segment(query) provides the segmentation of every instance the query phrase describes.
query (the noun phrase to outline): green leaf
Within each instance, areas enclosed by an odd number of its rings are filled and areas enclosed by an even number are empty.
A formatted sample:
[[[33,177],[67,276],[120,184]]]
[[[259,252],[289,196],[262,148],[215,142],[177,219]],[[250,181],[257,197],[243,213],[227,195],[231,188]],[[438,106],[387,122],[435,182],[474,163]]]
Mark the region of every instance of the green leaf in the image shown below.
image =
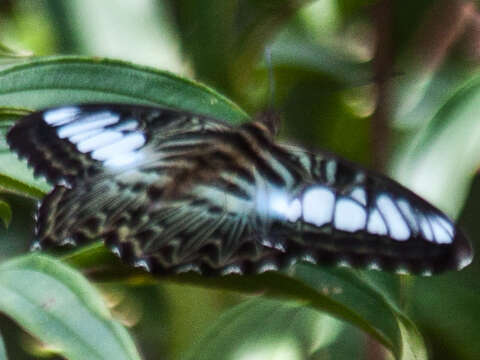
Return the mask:
[[[326,320],[318,313],[313,312],[310,307],[347,321],[367,332],[392,351],[396,359],[408,360],[428,359],[423,339],[415,325],[388,300],[379,289],[349,271],[316,268],[312,266],[298,265],[294,276],[299,281],[303,280],[318,290],[317,294],[307,294],[299,289],[295,303],[282,302],[260,299],[236,307],[229,311],[211,327],[202,341],[189,352],[190,358],[211,359],[212,351],[223,354],[224,358],[229,359],[240,352],[252,351],[251,356],[262,354],[263,358],[273,357],[279,347],[285,345],[285,351],[290,350],[292,358],[305,359],[314,352],[330,343],[339,333],[332,326],[341,326],[335,323],[329,324],[330,331],[316,332],[323,329],[314,326]],[[275,293],[275,296],[283,297],[288,294]],[[329,302],[324,302],[325,298],[329,298]]]
[[[272,58],[273,64],[280,69],[280,72],[290,68],[294,68],[303,69],[303,71],[310,71],[318,76],[318,74],[323,74],[328,76],[344,86],[350,87],[364,85],[372,83],[373,79],[373,75],[369,63],[355,61],[339,51],[319,44],[292,31],[293,32],[285,32],[279,35],[271,46]]]
[[[434,203],[453,217],[457,216],[467,195],[473,177],[477,171],[480,163],[478,157],[480,150],[480,123],[478,119],[478,105],[480,101],[480,73],[460,87],[443,105],[429,122],[407,146],[398,153],[393,172],[398,179]]]
[[[4,106],[0,111],[0,189],[35,198],[41,197],[52,188],[43,178],[35,179],[31,170],[27,166],[25,161],[19,161],[17,157],[10,152],[5,141],[6,132],[16,119],[29,113],[16,107],[37,109],[60,104],[94,102],[122,102],[136,104],[160,105],[203,114],[235,123],[239,123],[247,119],[247,115],[233,103],[221,95],[204,86],[168,73],[115,60],[69,57],[54,57],[34,60],[0,70],[0,106]]]
[[[0,333],[0,360],[6,360],[8,359],[6,350],[5,345],[3,338]]]
[[[222,315],[206,332],[205,336],[189,350],[185,359],[214,359],[216,354],[222,354],[222,359],[251,358],[274,359],[282,355],[289,359],[305,359],[320,348],[327,346],[334,340],[342,328],[341,322],[303,305],[299,303],[260,298],[251,300],[234,307]]]
[[[9,225],[11,220],[12,212],[9,204],[6,202],[2,200],[0,200],[0,218],[3,222],[6,228],[8,228]]]
[[[480,301],[480,294],[478,290],[478,281],[480,267],[478,262],[474,262],[468,269],[459,273],[450,273],[443,276],[428,278],[420,278],[414,284],[411,294],[412,302],[411,307],[417,321],[432,345],[433,354],[432,359],[437,358],[471,360],[477,359],[480,352],[480,344],[478,340],[478,319],[480,319],[480,309],[478,305]],[[473,221],[478,222],[476,214]]]
[[[233,41],[233,33],[235,18],[235,10],[237,6],[237,2],[218,0],[205,1],[179,0],[170,0],[169,4],[172,8],[177,24],[177,28],[184,53],[190,58],[195,72],[199,78],[223,92],[228,91],[230,79],[229,72],[230,60],[234,51],[232,47]],[[215,21],[212,21],[212,16],[215,16]]]
[[[241,30],[238,35],[234,47],[236,50],[234,61],[233,71],[237,70],[237,74],[245,74],[245,69],[252,70],[260,58],[268,44],[278,35],[280,29],[297,14],[298,10],[307,4],[312,3],[312,0],[258,0],[244,2],[242,11]],[[232,79],[243,81],[251,76],[243,76],[242,78],[235,77]]]
[[[6,262],[0,268],[0,310],[16,321],[24,328],[59,353],[69,359],[141,359],[132,340],[124,328],[111,318],[110,314],[100,295],[84,277],[59,261],[43,255],[32,254]]]
[[[34,198],[40,198],[52,187],[42,178],[34,178],[32,170],[27,165],[25,161],[21,161],[16,155],[11,152],[6,142],[6,133],[16,120],[28,114],[30,112],[22,109],[14,108],[0,107],[0,191],[13,193]]]
[[[266,47],[282,26],[294,16],[298,9],[313,0],[262,0],[235,2],[219,0],[213,0],[205,2],[186,0],[175,0],[170,2],[175,14],[182,43],[185,53],[191,57],[195,72],[202,79],[229,94],[244,92],[252,78],[252,72],[259,61]],[[211,21],[213,14],[215,21]]]
[[[6,202],[11,209],[12,216],[8,228],[4,227],[3,224],[0,224],[0,252],[1,256],[0,260],[0,264],[8,260],[24,254],[28,252],[32,241],[32,235],[34,231],[33,216],[36,209],[36,201],[27,197],[22,197],[12,194],[2,194],[0,198],[1,200]]]
[[[344,319],[367,332],[392,351],[396,358],[404,360],[411,359],[411,354],[414,354],[416,360],[427,359],[425,347],[422,336],[416,328],[413,322],[400,311],[394,301],[387,296],[387,292],[369,279],[362,272],[348,269],[322,268],[307,264],[295,266],[295,278],[300,279],[313,287],[333,301],[338,302],[341,306],[355,314],[355,319],[350,319],[352,315],[339,308],[340,314],[339,318]]]
[[[371,283],[368,279],[362,277],[352,270],[325,268],[300,264],[295,267],[294,277],[278,272],[268,272],[253,276],[233,275],[219,277],[206,277],[191,273],[162,277],[162,281],[168,281],[192,285],[240,292],[250,294],[256,294],[260,292],[269,297],[291,301],[312,307],[333,317],[346,321],[368,333],[393,353],[397,359],[408,360],[403,354],[406,349],[413,349],[417,360],[424,359],[423,355],[425,351],[422,338],[415,326],[397,307],[392,301],[384,295],[384,291]],[[125,281],[136,284],[158,281],[147,273],[121,264],[119,260],[108,252],[100,242],[68,255],[64,259],[69,263],[81,269],[88,270],[90,277],[98,281]]]
[[[34,54],[33,53],[26,51],[19,51],[12,49],[6,45],[2,43],[0,43],[0,60],[7,59],[21,59],[32,56]]]
[[[198,83],[177,76],[170,73],[121,61],[98,58],[72,57],[47,57],[26,62],[0,70],[0,106],[19,107],[36,109],[63,104],[73,104],[91,102],[108,102],[155,105],[176,108],[222,119],[236,124],[247,120],[247,115],[236,105],[218,93]]]
[[[402,315],[397,314],[396,317],[401,335],[403,340],[401,344],[402,345],[401,352],[402,356],[401,359],[406,360],[428,360],[428,353],[425,346],[422,336],[411,320]]]

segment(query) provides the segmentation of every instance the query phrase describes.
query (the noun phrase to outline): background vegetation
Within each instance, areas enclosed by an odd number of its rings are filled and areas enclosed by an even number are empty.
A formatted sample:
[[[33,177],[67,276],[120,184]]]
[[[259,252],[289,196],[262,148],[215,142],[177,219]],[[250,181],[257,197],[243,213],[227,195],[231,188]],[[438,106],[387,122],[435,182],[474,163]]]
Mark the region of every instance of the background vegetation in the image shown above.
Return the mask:
[[[280,139],[328,150],[387,173],[434,203],[458,221],[475,244],[479,236],[480,184],[476,177],[480,153],[480,74],[480,17],[476,1],[374,0],[210,0],[206,1],[184,0],[70,0],[3,0],[0,4],[0,185],[0,218],[4,225],[0,230],[0,328],[5,346],[0,346],[0,359],[60,358],[79,359],[314,359],[478,359],[480,352],[479,261],[462,272],[425,278],[301,265],[283,274],[267,273],[259,276],[206,279],[192,275],[153,279],[146,274],[122,266],[98,244],[72,254],[26,255],[31,238],[35,203],[49,190],[49,185],[34,176],[6,147],[4,134],[13,121],[29,111],[57,104],[106,101],[167,105],[221,117],[232,122],[241,121],[272,104],[284,115]],[[201,82],[214,90],[161,71],[154,71],[140,65],[148,65]],[[274,75],[273,101],[268,73],[270,67]],[[126,60],[135,64],[106,60],[102,57]],[[50,57],[61,54],[74,57]]]

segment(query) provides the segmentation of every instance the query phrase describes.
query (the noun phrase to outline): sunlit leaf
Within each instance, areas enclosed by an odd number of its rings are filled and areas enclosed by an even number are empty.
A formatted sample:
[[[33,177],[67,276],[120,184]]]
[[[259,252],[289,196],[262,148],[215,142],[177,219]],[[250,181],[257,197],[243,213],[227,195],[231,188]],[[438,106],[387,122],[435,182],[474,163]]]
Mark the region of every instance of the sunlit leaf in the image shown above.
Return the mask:
[[[28,57],[31,57],[33,54],[31,52],[25,51],[18,51],[13,49],[2,43],[0,43],[0,62],[4,59],[20,59]]]
[[[6,202],[2,200],[0,200],[0,218],[6,228],[8,228],[9,225],[11,220],[12,212],[9,204]]]
[[[396,317],[397,321],[400,331],[402,339],[401,347],[401,360],[428,360],[428,353],[425,346],[422,336],[411,320],[402,315],[397,315]]]
[[[455,218],[458,213],[466,196],[474,174],[478,171],[480,148],[480,123],[478,119],[478,105],[480,101],[480,76],[476,76],[457,90],[439,110],[430,122],[418,133],[417,137],[398,153],[393,172],[398,179],[434,203]]]
[[[133,342],[126,331],[120,324],[113,320],[99,293],[81,275],[57,260],[44,256],[33,254],[9,261],[0,266],[0,310],[13,319],[29,332],[46,344],[49,348],[70,359],[141,359]]]
[[[245,359],[268,358],[275,359],[275,353],[279,356],[287,352],[291,353],[291,357],[285,356],[286,359],[305,359],[317,350],[330,344],[342,329],[342,323],[300,303],[258,298],[244,303],[224,313],[210,328],[206,329],[201,341],[189,350],[187,359],[212,359],[217,354],[222,354],[224,359]]]

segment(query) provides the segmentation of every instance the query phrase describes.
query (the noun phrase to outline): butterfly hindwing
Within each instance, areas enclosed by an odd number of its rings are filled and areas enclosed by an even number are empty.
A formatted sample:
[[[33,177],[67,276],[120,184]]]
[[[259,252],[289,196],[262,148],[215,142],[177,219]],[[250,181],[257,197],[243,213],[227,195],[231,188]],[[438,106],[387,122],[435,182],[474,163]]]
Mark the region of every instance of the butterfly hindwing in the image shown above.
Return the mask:
[[[310,183],[302,186],[295,196],[291,197],[285,208],[291,219],[284,224],[292,226],[292,219],[296,223],[301,223],[302,230],[291,239],[311,250],[306,256],[321,258],[325,257],[338,264],[393,270],[401,272],[428,273],[463,267],[471,261],[471,246],[462,233],[456,228],[451,220],[439,210],[395,181],[330,154],[324,153],[315,154],[296,148],[291,148],[292,153],[311,175]]]

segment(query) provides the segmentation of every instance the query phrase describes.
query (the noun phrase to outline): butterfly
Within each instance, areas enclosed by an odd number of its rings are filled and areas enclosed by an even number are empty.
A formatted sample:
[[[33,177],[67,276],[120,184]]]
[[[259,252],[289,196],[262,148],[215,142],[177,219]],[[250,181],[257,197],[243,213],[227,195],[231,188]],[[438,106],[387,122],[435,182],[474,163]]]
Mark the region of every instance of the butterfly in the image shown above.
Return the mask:
[[[157,274],[196,271],[205,274],[254,273],[285,268],[299,261],[325,265],[338,265],[426,275],[465,267],[472,261],[473,251],[468,240],[445,214],[397,182],[326,152],[312,152],[301,147],[275,142],[272,131],[262,121],[253,121],[237,126],[198,114],[166,108],[116,104],[87,104],[52,108],[28,115],[14,125],[6,136],[10,147],[32,166],[35,174],[44,176],[55,187],[41,202],[36,218],[35,247],[44,249],[52,246],[77,245],[100,239],[125,262]]]

